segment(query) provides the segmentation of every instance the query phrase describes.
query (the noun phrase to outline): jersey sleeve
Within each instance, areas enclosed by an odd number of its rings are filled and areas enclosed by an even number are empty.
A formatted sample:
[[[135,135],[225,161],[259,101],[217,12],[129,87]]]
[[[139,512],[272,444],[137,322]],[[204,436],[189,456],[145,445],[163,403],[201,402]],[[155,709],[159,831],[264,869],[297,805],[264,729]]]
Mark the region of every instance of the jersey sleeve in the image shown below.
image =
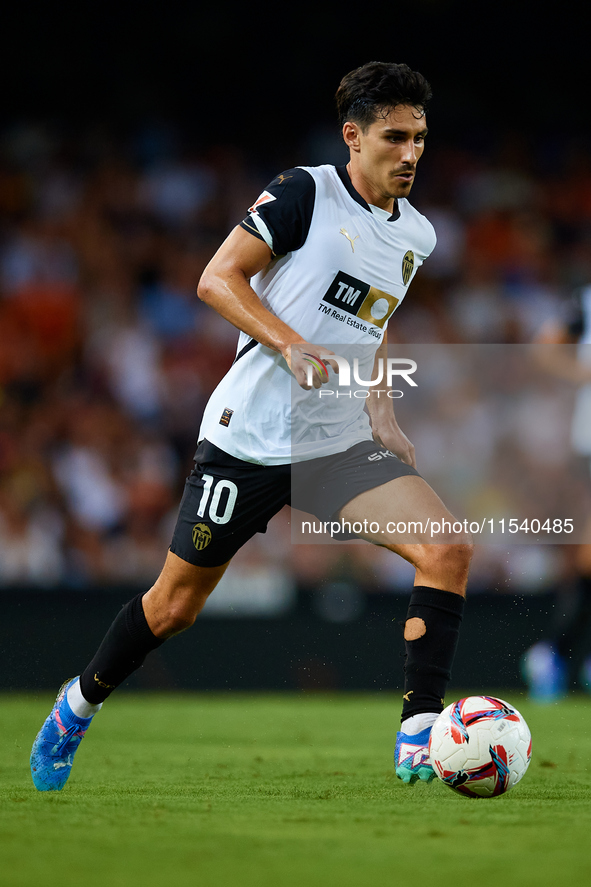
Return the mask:
[[[266,188],[249,209],[246,217],[241,223],[241,227],[253,235],[266,242],[275,256],[281,256],[302,247],[306,240],[311,224],[315,198],[315,182],[310,173],[301,168],[294,168],[281,173]]]

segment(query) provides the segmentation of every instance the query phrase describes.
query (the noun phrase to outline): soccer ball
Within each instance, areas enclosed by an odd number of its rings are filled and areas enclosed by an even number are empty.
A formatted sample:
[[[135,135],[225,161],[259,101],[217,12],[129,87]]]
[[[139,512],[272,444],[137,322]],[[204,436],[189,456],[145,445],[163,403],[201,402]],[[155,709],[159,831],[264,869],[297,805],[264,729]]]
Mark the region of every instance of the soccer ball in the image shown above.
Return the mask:
[[[525,721],[518,711],[501,699],[485,696],[472,696],[452,703],[439,715],[432,728],[429,746],[430,759],[435,772],[442,781],[456,791],[471,797],[493,797],[504,793],[518,783],[527,770],[531,756],[531,734]]]

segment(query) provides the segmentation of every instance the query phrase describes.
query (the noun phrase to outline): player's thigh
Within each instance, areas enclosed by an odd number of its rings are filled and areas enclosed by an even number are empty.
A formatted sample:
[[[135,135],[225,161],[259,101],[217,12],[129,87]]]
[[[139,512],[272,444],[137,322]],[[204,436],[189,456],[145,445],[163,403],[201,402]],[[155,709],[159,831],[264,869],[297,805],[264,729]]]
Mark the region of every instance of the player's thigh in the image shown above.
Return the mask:
[[[363,492],[344,505],[339,514],[340,521],[350,523],[357,535],[372,542],[398,551],[401,546],[426,545],[470,545],[471,540],[463,525],[450,512],[440,498],[424,479],[418,476],[402,476]]]
[[[416,583],[465,594],[472,552],[471,536],[449,511],[441,500],[424,479],[416,476],[403,476],[360,494],[342,508],[340,514],[341,523],[350,522],[352,530],[361,538],[391,550],[412,564],[416,570]]]
[[[143,598],[144,608],[150,627],[158,636],[169,636],[190,626],[221,578],[233,556],[256,532],[266,532],[267,522],[290,500],[289,466],[263,466],[236,459],[205,440],[198,445],[194,469],[186,481],[168,556],[160,576],[153,587]]]
[[[170,548],[171,552],[190,564],[210,568],[226,564],[247,541],[258,532],[265,532],[269,520],[290,501],[290,465],[266,466],[245,462],[227,454],[207,441],[202,441],[197,451],[195,468],[187,479]]]

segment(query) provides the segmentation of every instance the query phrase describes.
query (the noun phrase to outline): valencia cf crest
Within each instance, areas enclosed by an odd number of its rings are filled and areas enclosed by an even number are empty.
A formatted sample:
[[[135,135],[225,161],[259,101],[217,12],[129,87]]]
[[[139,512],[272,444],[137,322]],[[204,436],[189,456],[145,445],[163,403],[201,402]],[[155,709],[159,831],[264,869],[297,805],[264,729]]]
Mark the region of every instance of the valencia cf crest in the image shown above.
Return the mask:
[[[197,550],[201,550],[211,543],[212,536],[210,528],[205,523],[198,523],[193,528],[192,534],[194,546]]]
[[[404,285],[407,285],[411,277],[414,267],[414,253],[409,249],[405,254],[402,261],[402,277]]]

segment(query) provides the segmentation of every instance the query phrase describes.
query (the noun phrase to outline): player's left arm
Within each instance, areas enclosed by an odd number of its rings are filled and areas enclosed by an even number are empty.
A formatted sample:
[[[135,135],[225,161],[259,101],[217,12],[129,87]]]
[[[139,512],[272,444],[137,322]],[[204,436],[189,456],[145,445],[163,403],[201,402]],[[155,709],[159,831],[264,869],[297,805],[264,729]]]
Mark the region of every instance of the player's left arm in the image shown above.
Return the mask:
[[[416,468],[415,449],[413,445],[401,429],[396,421],[392,399],[388,396],[386,383],[370,387],[370,394],[366,401],[371,421],[373,435],[374,439],[396,455],[404,462]],[[376,378],[378,371],[378,362],[381,357],[385,367],[387,358],[387,334],[385,331],[383,339],[376,353],[372,378]]]

